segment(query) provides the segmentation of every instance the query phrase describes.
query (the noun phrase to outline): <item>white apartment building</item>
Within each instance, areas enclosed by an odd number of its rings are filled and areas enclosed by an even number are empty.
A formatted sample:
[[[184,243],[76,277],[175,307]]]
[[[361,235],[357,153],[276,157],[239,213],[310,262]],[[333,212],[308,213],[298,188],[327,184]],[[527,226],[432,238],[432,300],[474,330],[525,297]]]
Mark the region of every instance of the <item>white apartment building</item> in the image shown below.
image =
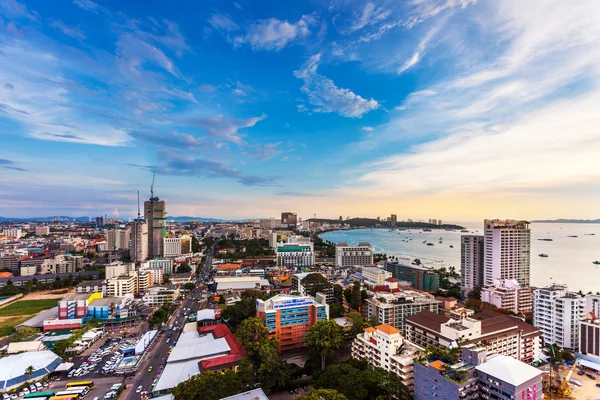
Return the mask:
[[[114,277],[107,280],[107,297],[123,297],[129,294],[135,294],[137,291],[137,275],[134,271],[129,275],[123,275],[118,277]]]
[[[46,226],[36,226],[35,231],[35,235],[38,236],[45,236],[50,234],[50,227]]]
[[[130,229],[109,229],[107,232],[107,240],[108,250],[111,251],[129,249],[130,245],[130,239],[131,233]]]
[[[142,301],[149,306],[159,306],[167,302],[172,303],[179,297],[179,289],[175,288],[171,288],[156,286],[154,286],[149,288],[142,298]]]
[[[483,281],[484,249],[484,237],[479,235],[461,235],[461,290],[464,296],[468,295],[472,291],[474,287],[483,287]]]
[[[585,312],[587,313],[592,312],[595,316],[600,318],[600,295],[587,295],[586,297],[586,301]]]
[[[4,236],[18,239],[22,237],[22,230],[18,228],[9,228],[3,230],[3,234]]]
[[[336,245],[336,265],[341,267],[352,266],[360,267],[373,265],[373,248],[371,244],[367,242],[360,242],[355,246],[350,246],[345,242],[341,242]]]
[[[531,235],[529,226],[529,222],[520,220],[490,220],[486,219],[484,222],[484,285],[493,285],[495,279],[515,279],[519,284],[528,286],[530,283],[530,245]]]
[[[372,365],[393,373],[398,376],[403,384],[412,392],[413,388],[413,379],[414,375],[413,366],[413,361],[414,353],[421,349],[410,343],[405,341],[399,330],[388,324],[384,324],[374,327],[365,328],[363,333],[359,334],[354,340],[352,344],[351,356],[358,360],[366,360]]]
[[[161,285],[163,282],[163,271],[162,267],[147,268],[141,267],[140,268],[140,272],[148,273],[152,275],[152,281],[156,284]]]
[[[164,240],[164,257],[176,257],[182,255],[182,239],[178,238],[166,237]]]
[[[287,243],[285,244],[279,244],[276,249],[276,254],[277,266],[294,267],[310,267],[315,265],[315,255],[312,249],[312,244],[297,244]]]
[[[530,313],[533,307],[532,292],[530,286],[521,286],[515,279],[494,279],[493,284],[483,286],[481,292],[481,301],[492,304],[497,307],[517,313]]]
[[[129,275],[130,272],[135,271],[135,263],[123,263],[118,261],[110,264],[105,267],[105,279],[109,279],[117,277],[124,275]]]
[[[361,273],[363,278],[363,282],[367,285],[372,287],[377,286],[385,286],[385,279],[392,277],[392,273],[376,267],[368,267],[362,266]]]
[[[554,285],[546,288],[541,288],[534,291],[534,326],[540,329],[545,345],[556,344],[566,349],[577,350],[579,341],[579,323],[585,319],[585,314],[586,298],[575,293],[568,291],[566,285]]]
[[[20,268],[20,275],[23,276],[32,276],[36,274],[37,272],[37,267],[36,265],[28,264],[26,265],[22,265]]]
[[[75,256],[57,255],[56,257],[50,258],[44,260],[37,269],[39,274],[69,273],[74,272],[83,268],[83,256]],[[29,268],[27,272],[30,272]]]
[[[145,262],[141,264],[141,269],[154,269],[161,268],[164,275],[170,275],[174,272],[173,269],[173,260],[153,259],[155,260],[150,260]]]

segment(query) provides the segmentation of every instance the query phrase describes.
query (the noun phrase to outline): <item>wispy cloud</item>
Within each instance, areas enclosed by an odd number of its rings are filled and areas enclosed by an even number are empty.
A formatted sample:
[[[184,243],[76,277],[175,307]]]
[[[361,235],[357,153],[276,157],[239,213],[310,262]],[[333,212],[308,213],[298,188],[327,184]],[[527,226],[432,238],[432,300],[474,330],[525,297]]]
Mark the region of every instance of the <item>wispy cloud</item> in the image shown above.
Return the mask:
[[[435,36],[441,29],[445,23],[445,19],[435,24],[432,28],[428,30],[424,37],[420,41],[417,47],[411,56],[411,57],[406,60],[398,70],[398,74],[401,74],[418,64],[421,60],[425,52],[428,45]]]
[[[281,192],[275,193],[275,196],[304,197],[324,197],[324,195],[322,194],[311,192],[291,191],[285,191]]]
[[[149,170],[155,170],[158,174],[211,178],[220,178],[233,179],[245,186],[275,186],[279,177],[276,176],[258,175],[247,174],[239,170],[220,162],[208,159],[196,158],[174,151],[162,150],[155,166],[148,166],[132,165]]]
[[[20,18],[24,18],[33,21],[38,21],[38,17],[37,13],[29,11],[27,7],[23,4],[15,0],[0,0],[0,14],[3,14],[8,17],[16,19]]]
[[[231,18],[228,14],[213,13],[209,19],[208,22],[213,28],[220,31],[229,32],[234,31],[239,29],[239,27]]]
[[[378,7],[372,2],[367,2],[364,6],[361,13],[357,19],[350,28],[350,31],[356,31],[361,29],[368,25],[371,25],[388,18],[392,12],[390,5],[385,5]]]
[[[301,69],[294,72],[295,77],[303,80],[304,84],[301,90],[307,94],[310,103],[317,107],[312,109],[313,112],[327,113],[334,112],[346,117],[359,118],[365,114],[380,107],[380,105],[375,99],[366,99],[354,93],[350,90],[337,87],[333,81],[317,72],[321,57],[320,53],[314,55],[303,65]]]
[[[51,22],[51,26],[59,30],[64,34],[70,37],[77,39],[86,39],[86,35],[85,34],[80,28],[76,27],[72,27],[65,25],[62,21],[58,20]]]
[[[98,4],[90,0],[73,0],[73,4],[74,4],[83,9],[89,11],[99,14],[98,13],[104,11],[104,8]]]
[[[0,168],[23,172],[28,170],[16,166],[16,165],[13,160],[3,159],[0,158]]]
[[[286,20],[281,20],[274,18],[256,21],[248,26],[245,34],[234,38],[233,42],[235,46],[240,46],[244,44],[248,44],[255,50],[280,50],[298,40],[309,36],[311,32],[309,28],[316,23],[316,19],[310,15],[303,15],[299,21],[290,23]]]
[[[241,129],[253,127],[257,123],[266,118],[265,114],[258,117],[253,117],[245,119],[238,119],[221,116],[204,117],[204,118],[190,120],[189,122],[193,125],[203,128],[206,130],[207,135],[216,139],[223,140],[240,145],[244,145],[245,143],[243,137],[246,136],[238,131]]]

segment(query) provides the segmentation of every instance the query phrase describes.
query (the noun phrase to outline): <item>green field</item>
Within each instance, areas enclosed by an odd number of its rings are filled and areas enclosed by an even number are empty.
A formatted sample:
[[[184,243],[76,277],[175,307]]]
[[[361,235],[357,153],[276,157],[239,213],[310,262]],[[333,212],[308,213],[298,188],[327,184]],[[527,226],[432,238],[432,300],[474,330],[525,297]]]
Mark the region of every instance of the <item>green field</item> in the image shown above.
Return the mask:
[[[0,317],[19,316],[30,316],[36,314],[41,311],[49,309],[58,305],[58,299],[44,299],[42,300],[25,300],[17,301],[3,308],[0,308]]]

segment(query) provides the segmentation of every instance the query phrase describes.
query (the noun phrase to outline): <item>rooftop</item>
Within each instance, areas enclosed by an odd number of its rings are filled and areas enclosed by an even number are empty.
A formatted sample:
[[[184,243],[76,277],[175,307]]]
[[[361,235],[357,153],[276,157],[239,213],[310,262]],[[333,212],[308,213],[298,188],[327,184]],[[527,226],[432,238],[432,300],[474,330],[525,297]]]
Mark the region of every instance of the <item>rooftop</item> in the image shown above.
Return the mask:
[[[492,376],[514,386],[518,386],[542,374],[544,372],[511,357],[503,355],[494,355],[489,357],[486,362],[476,367],[477,370]]]
[[[388,324],[384,324],[374,327],[378,330],[389,335],[398,334],[400,333],[400,331],[392,326]]]
[[[221,399],[222,400],[269,400],[261,388],[257,388],[246,392],[241,393]]]

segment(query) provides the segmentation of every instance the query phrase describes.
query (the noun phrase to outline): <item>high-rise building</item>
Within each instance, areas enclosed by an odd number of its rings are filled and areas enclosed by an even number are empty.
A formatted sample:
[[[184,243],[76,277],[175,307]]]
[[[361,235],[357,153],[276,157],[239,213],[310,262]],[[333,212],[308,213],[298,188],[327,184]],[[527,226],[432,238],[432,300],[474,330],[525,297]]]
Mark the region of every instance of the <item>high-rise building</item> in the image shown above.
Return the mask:
[[[50,227],[48,226],[38,226],[35,228],[35,232],[36,236],[45,236],[50,234]]]
[[[127,229],[109,229],[107,233],[107,243],[109,251],[114,251],[118,250],[129,249],[130,245],[130,236],[131,232],[129,228]]]
[[[281,244],[276,247],[276,258],[277,266],[296,267],[310,267],[315,265],[315,254],[312,248],[312,244],[291,244],[287,243],[285,244]]]
[[[566,285],[554,285],[549,287],[537,289],[534,292],[533,310],[534,316],[534,326],[538,327],[542,333],[543,338],[546,345],[556,344],[564,348],[573,350],[577,349],[579,338],[579,322],[585,319],[585,308],[586,298],[576,293],[568,292]]]
[[[100,217],[96,217],[96,227],[100,228],[105,226],[105,220],[103,216],[98,216]]]
[[[475,287],[483,287],[484,256],[484,237],[479,235],[463,235],[461,238],[461,289],[463,296],[467,296]]]
[[[360,242],[355,246],[350,246],[345,242],[341,242],[336,245],[336,266],[341,267],[356,266],[354,267],[373,266],[373,248],[371,244],[367,242]]]
[[[391,214],[390,221],[390,226],[395,227],[397,224],[397,215],[395,214]]]
[[[531,234],[529,226],[529,222],[520,220],[491,220],[485,219],[484,224],[484,284],[489,285],[493,284],[495,279],[514,279],[521,285],[530,286],[530,246]]]
[[[588,357],[595,361],[600,361],[600,319],[594,313],[589,313],[584,321],[581,321],[579,327],[579,341],[578,346],[579,352],[587,358]]]
[[[289,228],[295,229],[297,225],[298,220],[297,215],[296,213],[288,212],[282,212],[281,217],[281,224],[286,226]]]
[[[164,240],[164,246],[163,244],[164,252],[164,257],[176,257],[182,254],[182,238],[175,238],[165,237]]]
[[[130,246],[130,257],[133,262],[141,262],[145,261],[148,257],[148,224],[142,219],[137,219],[132,223]]]
[[[155,257],[162,257],[164,254],[164,238],[166,234],[166,220],[167,214],[165,201],[162,201],[157,197],[152,196],[149,200],[144,202],[144,215],[145,219],[148,224],[148,256]]]

